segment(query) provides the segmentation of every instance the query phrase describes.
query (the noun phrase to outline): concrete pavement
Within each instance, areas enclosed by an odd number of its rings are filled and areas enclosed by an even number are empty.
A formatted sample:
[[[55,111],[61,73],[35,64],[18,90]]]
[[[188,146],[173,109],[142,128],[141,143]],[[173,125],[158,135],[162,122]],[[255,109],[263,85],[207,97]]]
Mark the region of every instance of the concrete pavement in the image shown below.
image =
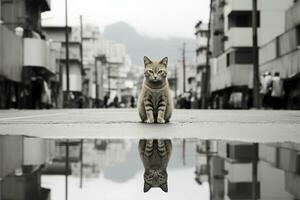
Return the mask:
[[[233,110],[175,110],[170,123],[166,124],[145,124],[141,123],[136,109],[71,109],[67,110],[0,110],[0,134],[5,135],[24,135],[45,138],[136,138],[185,138],[216,139],[233,140],[257,142],[280,142],[287,141],[300,142],[300,111]]]

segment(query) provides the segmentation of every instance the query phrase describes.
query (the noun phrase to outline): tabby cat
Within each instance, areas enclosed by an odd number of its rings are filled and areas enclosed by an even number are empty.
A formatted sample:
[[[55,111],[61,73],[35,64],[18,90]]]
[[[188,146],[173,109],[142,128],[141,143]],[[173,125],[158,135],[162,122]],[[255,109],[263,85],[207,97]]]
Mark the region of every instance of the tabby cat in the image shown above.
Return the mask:
[[[172,149],[172,145],[171,140],[159,140],[153,139],[155,140],[139,140],[139,153],[145,169],[144,176],[144,192],[148,191],[153,187],[160,187],[164,192],[168,192],[167,175],[168,177],[167,171],[167,167],[171,154]]]
[[[144,80],[142,90],[138,102],[138,109],[140,117],[143,122],[150,123],[164,123],[169,122],[172,114],[173,106],[172,98],[171,96],[167,78],[167,70],[168,58],[166,57],[161,60],[162,61],[157,62],[151,61],[148,57],[144,56]]]

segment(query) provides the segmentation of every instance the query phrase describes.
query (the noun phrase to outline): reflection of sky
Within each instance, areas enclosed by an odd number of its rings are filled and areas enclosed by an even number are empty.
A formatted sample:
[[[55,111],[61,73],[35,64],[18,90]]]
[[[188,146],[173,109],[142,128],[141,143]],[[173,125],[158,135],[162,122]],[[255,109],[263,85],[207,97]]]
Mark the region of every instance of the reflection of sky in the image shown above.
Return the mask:
[[[131,148],[126,157],[126,161],[121,163],[117,163],[116,165],[105,168],[103,172],[105,178],[115,181],[119,182],[123,182],[131,178],[139,171],[144,170],[142,163],[139,156],[138,149],[138,140],[132,140]],[[173,142],[173,149],[171,157],[169,164],[168,169],[194,167],[195,165],[195,147],[194,142],[186,141],[186,162],[183,166],[182,151],[182,140],[178,140]]]
[[[142,200],[156,199],[175,200],[180,200],[184,199],[193,200],[199,199],[208,200],[209,195],[207,182],[201,186],[196,183],[194,179],[194,168],[185,168],[183,169],[173,169],[169,170],[169,192],[167,193],[162,192],[159,188],[153,188],[147,193],[143,193],[143,174],[141,170],[130,179],[122,183],[117,182],[107,179],[102,174],[99,178],[95,178],[84,180],[84,184],[82,189],[79,188],[79,179],[74,177],[69,177],[69,199],[74,200],[79,200],[86,199],[91,200],[95,199],[110,200],[133,200],[137,199]],[[51,194],[52,200],[64,200],[65,196],[64,190],[65,186],[65,180],[63,176],[42,176],[42,187],[51,188]]]
[[[131,147],[129,151],[126,156],[126,161],[124,162],[120,162],[112,166],[110,166],[104,169],[103,173],[105,178],[113,180],[113,181],[122,182],[126,181],[130,179],[134,176],[135,176],[137,172],[142,170],[143,168],[142,164],[139,157],[137,142],[136,141],[132,141]]]
[[[132,141],[131,148],[126,156],[125,162],[119,162],[112,166],[106,167],[102,172],[98,178],[89,178],[84,179],[84,185],[83,189],[79,189],[79,178],[71,176],[69,182],[69,199],[83,199],[87,197],[90,199],[124,200],[157,198],[172,199],[208,199],[208,185],[199,186],[195,181],[195,144],[187,141],[186,146],[186,165],[183,165],[182,154],[182,141],[177,141],[173,142],[173,150],[168,169],[169,178],[168,182],[169,188],[169,192],[167,194],[156,188],[152,189],[147,193],[143,193],[143,174],[144,170],[138,152],[138,141]],[[51,189],[51,196],[53,200],[63,200],[64,196],[65,180],[63,176],[42,176],[42,186]]]

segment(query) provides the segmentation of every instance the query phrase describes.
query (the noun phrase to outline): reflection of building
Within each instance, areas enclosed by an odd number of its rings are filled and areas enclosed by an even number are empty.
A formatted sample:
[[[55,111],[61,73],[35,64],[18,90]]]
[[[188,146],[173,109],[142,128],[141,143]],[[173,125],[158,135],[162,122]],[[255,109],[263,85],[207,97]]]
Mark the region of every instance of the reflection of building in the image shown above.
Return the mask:
[[[45,188],[41,188],[40,177],[41,179],[41,170],[43,165],[51,161],[55,154],[55,148],[54,141],[47,140],[43,139],[33,138],[29,138],[21,136],[0,136],[0,199],[20,200],[31,199],[50,199],[50,190]]]
[[[267,43],[264,43],[259,52],[260,58],[260,69],[261,73],[268,71],[274,75],[274,72],[279,72],[281,76],[284,80],[285,100],[286,108],[291,109],[300,109],[300,67],[300,59],[299,61],[300,53],[300,25],[299,27],[300,19],[299,15],[300,11],[300,1],[296,1],[291,7],[286,10],[285,15],[285,29],[284,33],[278,33],[270,37],[271,41]]]
[[[34,3],[28,0],[14,0],[10,1],[1,1],[0,14],[1,14],[0,33],[0,45],[1,49],[0,60],[0,90],[1,94],[0,103],[1,108],[37,108],[48,107],[54,104],[57,94],[56,88],[57,82],[54,76],[56,70],[54,61],[55,57],[51,42],[45,40],[45,36],[42,32],[41,25],[41,13],[50,10],[50,2],[46,0],[38,1]]]
[[[122,140],[85,140],[83,147],[83,173],[84,177],[98,177],[102,170],[103,170],[107,167],[112,166],[121,162],[125,162],[127,153],[128,153],[131,144],[126,141]],[[80,174],[80,164],[81,163],[77,162],[72,164],[72,175],[79,176]]]
[[[258,181],[256,186],[257,196],[258,199],[283,199],[288,200],[299,199],[299,190],[300,178],[299,174],[300,164],[300,159],[299,155],[300,149],[298,144],[288,143],[277,143],[275,144],[260,144],[258,150],[258,163],[257,167],[258,171],[257,176]],[[252,199],[252,194],[253,181],[252,165],[254,157],[254,145],[250,143],[240,143],[234,142],[218,141],[218,149],[217,154],[212,156],[210,160],[211,171],[210,171],[213,199]]]
[[[213,108],[248,108],[251,101],[252,78],[253,80],[252,71],[253,67],[252,62],[252,15],[252,0],[247,0],[243,1],[235,0],[223,1],[225,0],[217,0],[213,2],[212,17],[211,45],[212,57],[210,61],[211,69],[211,80],[210,85],[211,89],[212,105]],[[293,3],[293,0],[258,0],[258,46],[266,43],[284,31],[284,22],[283,18],[285,10]]]

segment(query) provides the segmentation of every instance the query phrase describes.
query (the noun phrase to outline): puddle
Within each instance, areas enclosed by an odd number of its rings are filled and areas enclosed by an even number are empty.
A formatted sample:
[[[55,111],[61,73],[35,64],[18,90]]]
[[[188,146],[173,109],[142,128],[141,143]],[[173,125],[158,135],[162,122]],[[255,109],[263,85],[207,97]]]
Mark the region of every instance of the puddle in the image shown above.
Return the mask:
[[[80,140],[76,139],[64,140],[43,139],[20,136],[0,136],[0,199],[47,199],[58,200],[66,198],[66,180],[68,187],[67,194],[69,199],[75,200],[84,198],[116,200],[149,199],[205,199],[209,200],[211,195],[212,199],[251,199],[253,195],[258,199],[300,199],[300,144],[291,142],[279,143],[250,143],[221,140],[182,139],[164,140],[112,139],[88,139]],[[66,160],[66,152],[68,156],[68,164]],[[66,179],[66,171],[68,175]]]

